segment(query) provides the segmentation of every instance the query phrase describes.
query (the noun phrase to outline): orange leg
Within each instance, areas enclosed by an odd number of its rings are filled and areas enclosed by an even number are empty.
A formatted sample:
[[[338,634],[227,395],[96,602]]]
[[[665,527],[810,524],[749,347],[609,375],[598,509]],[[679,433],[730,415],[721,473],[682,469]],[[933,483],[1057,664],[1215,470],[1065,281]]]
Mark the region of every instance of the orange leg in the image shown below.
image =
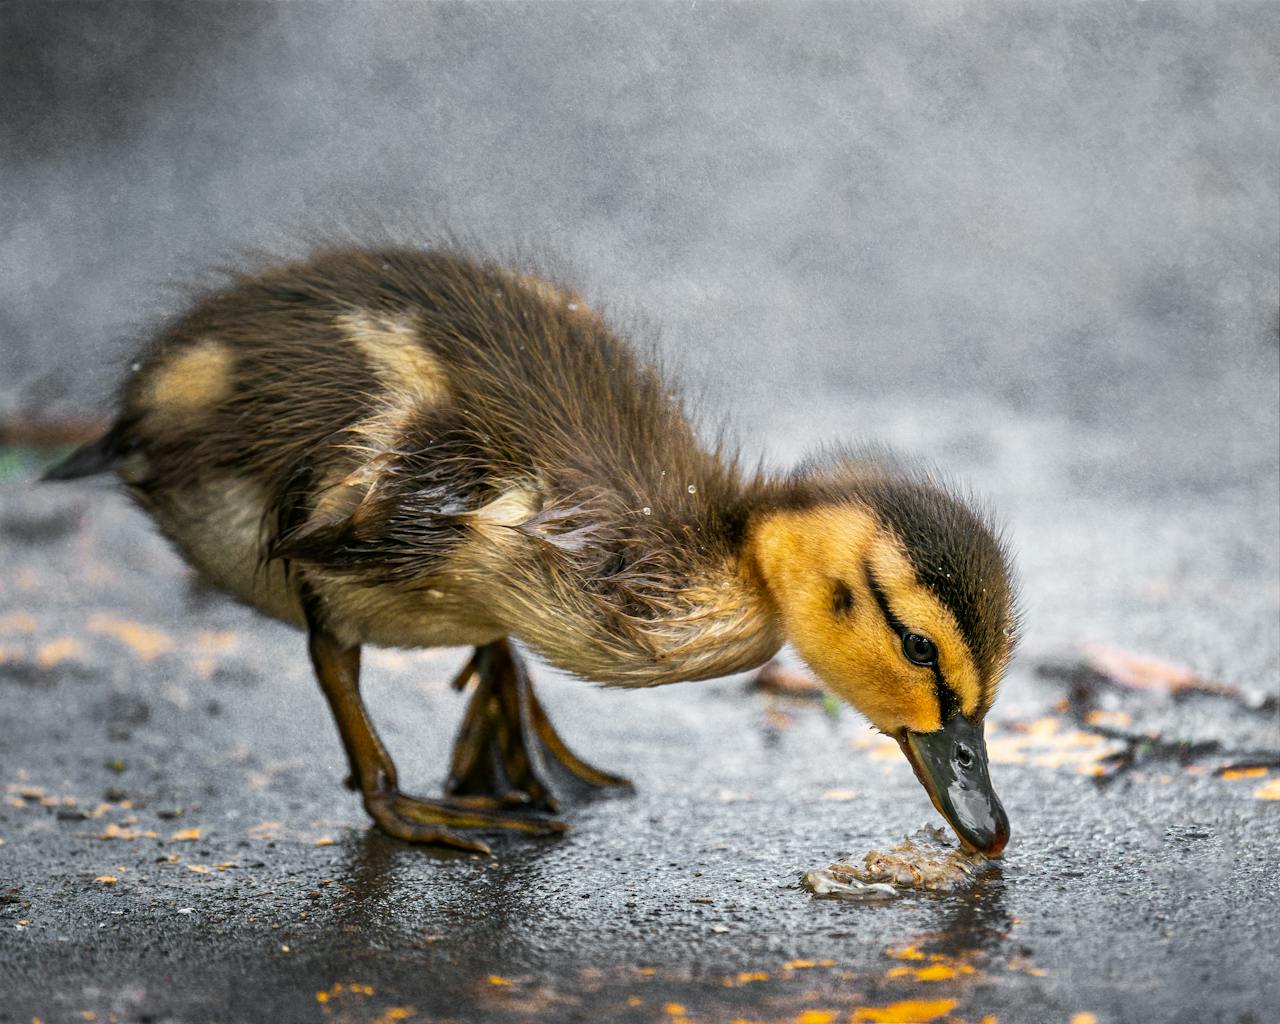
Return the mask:
[[[404,795],[398,788],[395,766],[374,728],[359,693],[360,647],[343,645],[318,622],[318,617],[309,613],[309,650],[318,680],[328,700],[350,763],[352,780],[362,794],[366,810],[384,832],[409,842],[439,844],[473,852],[490,853],[489,847],[481,841],[454,833],[451,829],[511,829],[536,834],[558,833],[567,830],[565,823],[539,816],[460,805],[454,802],[422,799]]]

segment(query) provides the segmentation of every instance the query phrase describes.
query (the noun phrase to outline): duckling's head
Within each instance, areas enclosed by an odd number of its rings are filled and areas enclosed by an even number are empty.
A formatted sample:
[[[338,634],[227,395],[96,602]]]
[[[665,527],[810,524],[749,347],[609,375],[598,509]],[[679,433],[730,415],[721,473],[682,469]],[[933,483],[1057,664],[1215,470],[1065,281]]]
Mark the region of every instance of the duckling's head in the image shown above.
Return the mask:
[[[786,637],[826,685],[899,743],[936,806],[965,844],[994,857],[1004,848],[1009,834],[1008,820],[989,780],[983,724],[1017,639],[1018,613],[1008,553],[997,532],[980,512],[928,473],[902,468],[886,457],[842,453],[811,461],[777,487],[775,499],[752,520],[749,532],[752,561],[778,613]]]

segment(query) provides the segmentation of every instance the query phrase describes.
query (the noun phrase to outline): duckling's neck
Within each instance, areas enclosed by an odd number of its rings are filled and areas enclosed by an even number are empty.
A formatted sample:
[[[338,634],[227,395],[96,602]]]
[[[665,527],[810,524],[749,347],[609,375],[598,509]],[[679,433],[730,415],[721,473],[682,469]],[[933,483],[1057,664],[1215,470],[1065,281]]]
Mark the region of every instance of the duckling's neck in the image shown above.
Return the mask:
[[[778,621],[746,560],[732,557],[715,566],[703,566],[690,576],[688,585],[656,597],[652,592],[639,590],[619,608],[618,595],[613,593],[607,601],[597,594],[557,588],[557,615],[529,614],[519,616],[522,626],[518,635],[552,663],[585,678],[612,685],[642,687],[725,676],[758,666],[773,656],[783,643]]]

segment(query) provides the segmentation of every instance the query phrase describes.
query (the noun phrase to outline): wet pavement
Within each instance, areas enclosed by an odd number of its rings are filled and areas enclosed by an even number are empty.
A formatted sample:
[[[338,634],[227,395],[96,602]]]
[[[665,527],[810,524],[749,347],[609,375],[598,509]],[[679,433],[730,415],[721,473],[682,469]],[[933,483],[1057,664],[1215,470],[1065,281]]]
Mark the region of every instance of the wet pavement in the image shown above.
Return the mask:
[[[1280,847],[1280,735],[1276,714],[1280,600],[1274,405],[1249,402],[1184,427],[1176,414],[1089,423],[1000,407],[829,396],[747,425],[746,444],[786,461],[851,409],[902,449],[931,454],[987,493],[1014,530],[1030,617],[1028,637],[990,721],[993,776],[1013,824],[1013,839],[999,867],[959,893],[864,905],[817,900],[798,886],[803,871],[887,847],[937,818],[895,745],[819,701],[760,693],[744,677],[640,692],[607,692],[540,670],[540,691],[559,730],[590,760],[633,777],[635,793],[572,805],[565,838],[495,837],[493,859],[412,849],[372,831],[344,777],[337,737],[308,669],[302,637],[198,587],[137,512],[106,485],[34,487],[28,478],[45,455],[9,450],[0,503],[0,1021],[385,1021],[885,1022],[1265,1022],[1280,1004],[1277,852]],[[411,789],[437,791],[463,701],[446,687],[462,653],[381,651],[367,655],[368,700]],[[1136,673],[1154,688],[1118,684],[1077,669],[1080,644],[1182,664],[1236,692],[1167,694],[1163,668]]]
[[[1280,598],[1280,355],[1276,67],[1280,9],[1275,3],[845,4],[113,4],[8,0],[0,12],[0,538],[0,1022],[586,1022],[823,1024],[927,1020],[988,1024],[1261,1024],[1280,1019],[1280,792]],[[93,417],[138,336],[181,304],[184,284],[247,250],[299,252],[302,238],[344,238],[351,232],[424,244],[444,233],[537,254],[642,341],[656,341],[755,453],[787,466],[818,442],[870,437],[936,461],[988,497],[1010,528],[1024,581],[1028,634],[992,717],[993,776],[1014,830],[1000,867],[962,892],[866,906],[816,900],[798,886],[803,872],[894,844],[938,818],[904,760],[849,713],[757,692],[742,678],[635,693],[604,692],[540,670],[540,690],[559,729],[581,753],[636,780],[635,794],[571,807],[572,833],[551,841],[496,836],[491,861],[409,848],[369,831],[298,635],[198,588],[141,516],[104,485],[32,486],[50,430],[9,431],[12,419]],[[369,701],[412,789],[438,792],[463,700],[446,687],[464,652],[368,654]],[[1177,676],[1131,658],[1156,657],[1235,691],[1164,693]],[[1079,670],[1082,646],[1125,674],[1128,686]]]

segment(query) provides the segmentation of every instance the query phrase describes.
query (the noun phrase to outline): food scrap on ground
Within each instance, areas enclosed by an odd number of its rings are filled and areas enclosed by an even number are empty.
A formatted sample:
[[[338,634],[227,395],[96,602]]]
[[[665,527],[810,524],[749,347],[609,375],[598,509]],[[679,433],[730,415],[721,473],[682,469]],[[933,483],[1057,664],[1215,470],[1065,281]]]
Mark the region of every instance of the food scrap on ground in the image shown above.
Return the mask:
[[[866,883],[857,878],[849,866],[834,864],[827,868],[810,870],[802,876],[802,885],[816,897],[861,902],[895,899],[900,893],[893,886],[880,883]]]
[[[874,850],[865,855],[862,866],[839,863],[804,874],[803,883],[815,896],[860,901],[894,898],[903,888],[937,892],[952,892],[967,885],[991,867],[991,861],[982,855],[960,849],[943,829],[927,827],[900,842],[888,851]]]

